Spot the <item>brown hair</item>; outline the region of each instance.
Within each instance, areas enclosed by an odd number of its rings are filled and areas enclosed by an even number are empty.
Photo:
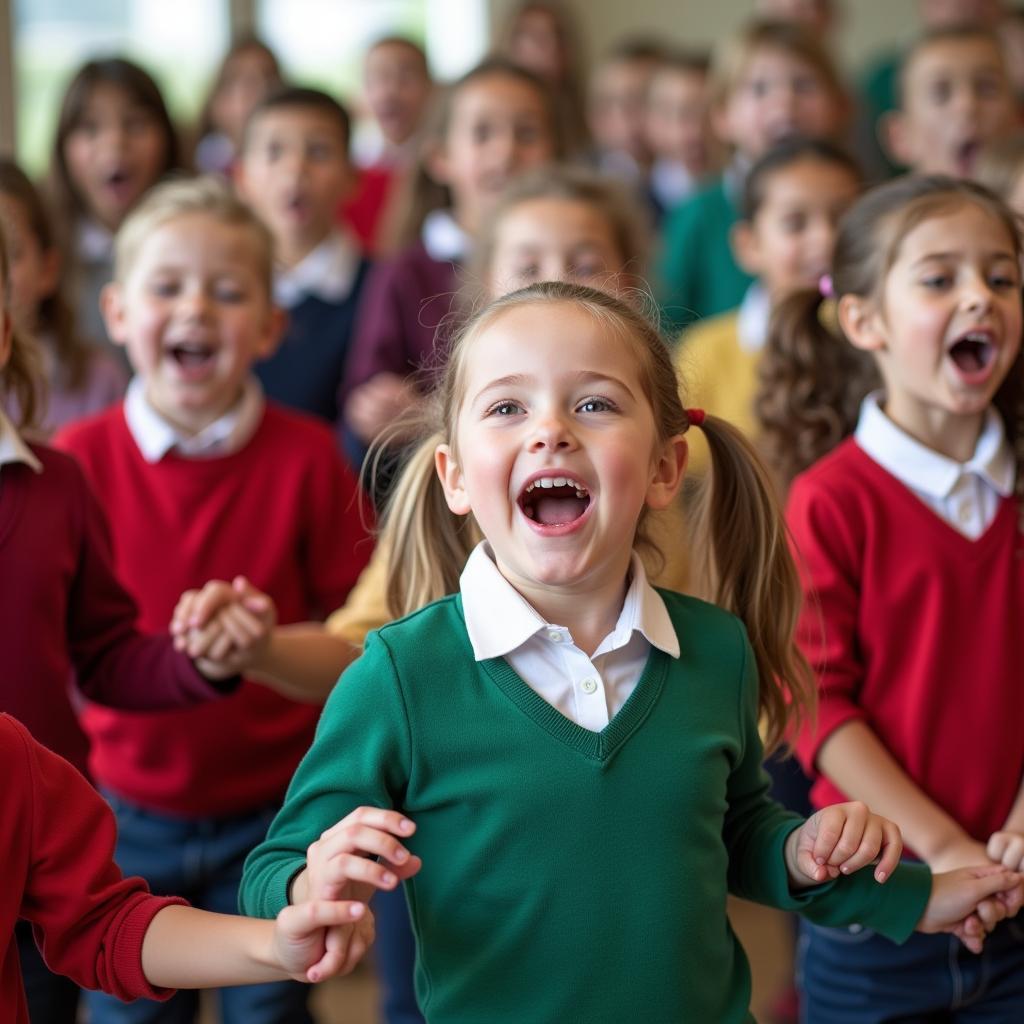
[[[6,364],[0,371],[0,395],[9,400],[7,405],[17,410],[18,418],[15,426],[20,430],[34,426],[45,397],[45,391],[38,350],[33,342],[12,325],[11,330],[11,350]],[[0,226],[0,311],[9,317],[10,287],[9,262],[4,234]]]
[[[828,50],[819,37],[804,25],[798,22],[770,19],[755,19],[750,21],[736,34],[726,38],[713,54],[710,81],[713,106],[723,106],[739,86],[748,66],[756,53],[764,48],[780,51],[797,59],[813,68],[834,97],[841,100],[847,96],[847,90]]]
[[[466,360],[474,339],[506,312],[527,305],[572,304],[633,345],[641,368],[641,380],[662,442],[685,431],[691,423],[683,406],[669,350],[655,325],[633,307],[603,292],[575,284],[549,282],[532,285],[497,299],[470,321],[456,337],[438,387],[430,399],[422,426],[424,439],[402,473],[385,514],[382,541],[389,553],[387,594],[391,612],[400,616],[457,589],[459,575],[480,532],[472,517],[458,518],[449,511],[434,465],[435,448],[453,439],[463,393]],[[708,597],[737,615],[747,628],[760,676],[759,706],[766,724],[769,749],[785,741],[801,717],[812,712],[815,694],[810,670],[792,641],[800,602],[800,591],[780,512],[770,483],[747,440],[725,421],[709,416],[702,423],[712,455],[713,481],[702,502],[697,527],[701,540],[693,549],[706,557],[699,578]],[[642,515],[637,527],[636,544],[647,546]]]
[[[623,286],[635,283],[632,279],[644,274],[649,250],[649,225],[633,197],[617,180],[586,169],[570,165],[555,165],[526,172],[511,183],[477,238],[467,270],[467,283],[460,298],[463,308],[478,308],[488,300],[487,285],[499,229],[504,217],[524,203],[540,199],[558,199],[585,203],[598,211],[605,220],[622,259],[622,266],[609,271],[609,277],[623,279]]]
[[[279,84],[284,81],[276,55],[270,47],[255,35],[247,34],[236,39],[224,55],[218,68],[217,73],[204,102],[196,128],[196,138],[200,140],[217,129],[213,121],[213,107],[228,78],[231,64],[239,56],[249,51],[257,51],[269,59]]]
[[[381,235],[383,252],[394,253],[413,243],[418,237],[427,214],[434,210],[449,208],[453,202],[449,187],[437,181],[428,172],[429,157],[435,149],[443,144],[450,127],[455,98],[465,87],[491,77],[513,78],[535,90],[542,100],[548,119],[556,159],[563,155],[563,139],[550,90],[539,77],[503,57],[489,57],[453,84],[437,92],[425,120],[416,158],[403,176],[385,213]]]
[[[65,152],[68,138],[80,125],[91,95],[98,85],[110,85],[123,91],[156,122],[164,139],[164,160],[157,177],[162,177],[179,166],[179,146],[178,139],[159,88],[149,74],[135,63],[121,58],[88,61],[78,70],[66,88],[62,102],[51,156],[50,187],[56,223],[62,232],[70,232],[77,221],[86,212],[84,201],[71,178]],[[62,238],[63,245],[66,249],[70,238]]]
[[[84,386],[95,349],[76,332],[74,315],[59,282],[53,292],[41,300],[38,311],[38,329],[52,335],[56,358],[66,387],[74,392]],[[40,248],[45,252],[50,252],[57,248],[57,243],[47,210],[38,191],[24,172],[12,161],[0,159],[0,193],[9,197],[22,207],[31,230]]]
[[[351,133],[351,118],[346,108],[332,96],[320,90],[305,87],[285,86],[267,96],[255,106],[247,119],[243,135],[242,152],[248,147],[253,126],[260,117],[268,112],[291,109],[296,109],[325,114],[334,120],[337,129],[344,142],[343,146],[346,156],[349,149]]]
[[[973,179],[988,188],[1007,203],[1024,173],[1024,133],[1019,132],[1011,136],[986,143],[979,154]]]
[[[979,184],[942,176],[907,176],[874,188],[859,199],[841,219],[834,250],[831,279],[834,299],[826,299],[817,291],[800,291],[784,299],[773,312],[761,366],[755,406],[767,458],[785,486],[854,431],[861,400],[881,383],[873,358],[849,344],[839,330],[834,307],[835,300],[850,294],[878,300],[905,235],[923,222],[973,203],[1004,226],[1019,257],[1021,244],[1015,217],[999,198]],[[1008,437],[1018,456],[1017,490],[1024,495],[1024,379],[1024,355],[1019,355],[993,400],[1005,420]]]
[[[897,103],[900,108],[904,106],[907,82],[911,69],[921,54],[931,47],[942,43],[981,40],[991,44],[997,56],[1007,84],[1007,95],[1011,95],[1005,57],[997,35],[994,31],[977,24],[953,24],[933,28],[922,33],[905,53],[900,63],[895,85]]]

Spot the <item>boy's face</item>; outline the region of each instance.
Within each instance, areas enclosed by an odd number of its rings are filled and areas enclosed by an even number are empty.
[[[903,164],[920,173],[941,173],[970,178],[979,151],[985,143],[1008,134],[1016,126],[1016,113],[1002,55],[994,41],[979,37],[938,40],[918,51],[904,72],[902,110],[893,115],[888,125],[889,142],[894,155]]]
[[[353,173],[341,127],[329,112],[296,106],[271,109],[256,115],[249,127],[242,160],[239,187],[245,198],[269,227],[281,246],[290,249],[298,245],[311,245],[321,241],[333,225],[336,208],[351,186]]]
[[[188,213],[161,224],[143,240],[125,280],[110,285],[103,293],[103,308],[110,337],[126,347],[134,371],[145,381],[147,399],[163,417],[192,434],[218,419],[236,402],[254,361],[271,353],[282,327],[281,314],[272,307],[260,261],[254,250],[254,233],[244,226],[226,224],[205,213]]]
[[[706,75],[700,72],[666,68],[656,73],[651,83],[647,104],[646,125],[649,144],[654,156],[679,163],[695,174],[702,174],[707,167],[709,152],[708,92]]]
[[[395,43],[385,43],[372,48],[366,58],[364,68],[364,92],[367,105],[386,139],[393,145],[402,145],[415,132],[422,118],[431,90],[431,83],[421,56],[411,47]]]
[[[819,138],[833,138],[840,132],[845,112],[841,97],[836,96],[814,67],[792,54],[775,48],[762,47],[753,52],[735,87],[713,115],[713,123],[718,136],[750,161],[756,160],[775,143],[785,138],[797,135]]]
[[[629,60],[618,60],[608,63],[597,72],[589,107],[589,124],[595,141],[601,149],[613,152],[625,152],[643,165],[650,158],[644,129],[644,115],[647,93],[655,62],[650,60],[633,59]]]

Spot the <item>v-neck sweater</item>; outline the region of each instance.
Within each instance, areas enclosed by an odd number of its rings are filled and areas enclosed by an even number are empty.
[[[823,741],[848,720],[864,720],[917,785],[976,839],[984,841],[1004,824],[1024,776],[1024,732],[1019,719],[1024,612],[1024,537],[1018,529],[1018,503],[1004,498],[988,530],[973,542],[945,521],[850,439],[794,481],[788,501],[787,516],[807,599],[798,630],[798,641],[817,673],[820,699],[817,728],[801,736],[797,752],[811,771]],[[817,777],[811,796],[817,807],[847,798],[825,777]]]
[[[304,866],[308,844],[359,805],[398,807],[418,825],[407,846],[424,860],[422,869],[406,888],[418,948],[416,984],[420,1004],[430,1024],[628,1020],[749,1022],[750,968],[725,916],[727,891],[837,924],[860,920],[900,941],[908,935],[929,897],[930,875],[920,867],[901,868],[883,888],[866,872],[792,895],[783,859],[784,840],[801,821],[769,800],[757,727],[757,679],[753,656],[740,621],[711,605],[662,590],[682,648],[678,660],[654,648],[633,693],[603,731],[588,731],[553,709],[500,658],[474,662],[459,595],[447,598],[369,635],[364,655],[346,671],[327,703],[313,746],[300,766],[268,837],[247,860],[240,896],[243,912],[272,917],[286,904],[289,881]]]

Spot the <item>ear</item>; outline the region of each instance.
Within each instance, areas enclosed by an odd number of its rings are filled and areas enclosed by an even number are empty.
[[[883,151],[892,161],[905,167],[913,167],[916,161],[912,147],[906,114],[898,110],[883,113],[876,124],[876,132]]]
[[[461,469],[453,454],[449,445],[441,443],[435,450],[435,468],[442,485],[448,507],[455,515],[467,515],[472,511],[465,488]]]
[[[645,504],[655,510],[667,508],[672,502],[682,483],[688,459],[688,444],[684,436],[680,434],[668,439],[661,447],[655,458],[652,475],[645,497]]]
[[[441,143],[431,143],[426,146],[423,153],[423,165],[428,174],[437,184],[448,185],[451,177],[451,164],[445,146]]]
[[[254,352],[254,358],[259,359],[264,359],[270,356],[277,348],[288,324],[288,315],[286,311],[276,305],[270,304],[262,333]]]
[[[718,141],[728,147],[732,147],[735,143],[731,136],[731,120],[729,116],[729,99],[713,104],[709,112],[709,122],[713,133]]]
[[[737,263],[744,271],[754,277],[759,277],[763,271],[763,267],[760,248],[755,230],[750,222],[744,220],[736,223],[730,231],[730,246]]]
[[[109,337],[117,344],[122,346],[128,344],[123,286],[115,281],[103,287],[100,294],[100,307],[102,315]]]
[[[887,345],[880,314],[875,303],[863,297],[847,293],[839,299],[837,310],[839,323],[843,333],[853,346],[864,351],[883,351]]]

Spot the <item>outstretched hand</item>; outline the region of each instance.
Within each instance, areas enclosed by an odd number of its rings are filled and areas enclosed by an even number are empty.
[[[1015,916],[1024,901],[1024,876],[998,865],[991,864],[962,868],[933,875],[932,892],[924,913],[917,926],[917,930],[926,933],[947,932],[956,935],[968,949],[975,953],[981,953],[986,935],[1004,918]]]
[[[891,821],[873,813],[860,801],[828,806],[816,812],[786,839],[785,858],[791,886],[804,887],[829,881],[841,875],[854,872],[879,859],[874,874],[875,880],[882,884],[897,867],[902,851],[902,838],[899,828]]]

